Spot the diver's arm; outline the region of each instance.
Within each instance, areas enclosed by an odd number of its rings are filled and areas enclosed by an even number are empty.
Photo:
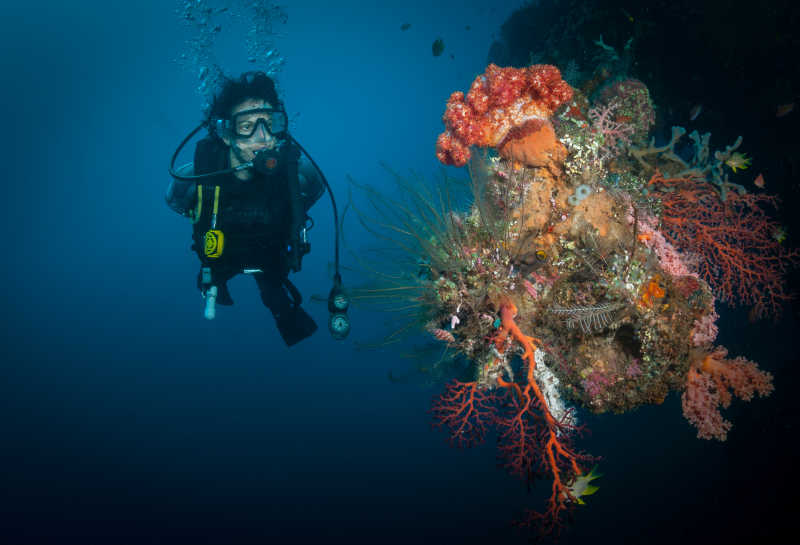
[[[300,188],[300,192],[304,202],[304,206],[306,210],[310,209],[313,205],[323,194],[325,189],[320,177],[319,173],[305,156],[302,156],[298,165],[298,175]]]
[[[196,183],[192,181],[176,179],[174,177],[170,182],[167,189],[165,197],[166,202],[169,207],[176,212],[189,218],[191,210],[195,207],[196,199]],[[190,163],[179,168],[177,172],[181,175],[193,175],[193,165]]]

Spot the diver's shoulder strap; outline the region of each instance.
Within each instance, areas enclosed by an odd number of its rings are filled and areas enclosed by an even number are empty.
[[[227,169],[229,160],[227,152],[228,149],[222,140],[215,136],[210,135],[197,142],[195,149],[193,166],[195,175],[206,174]],[[214,179],[210,178],[205,182],[213,185]]]
[[[191,212],[192,224],[200,224],[199,227],[204,229],[209,228],[215,228],[216,218],[219,208],[220,186],[198,184],[196,190],[196,204],[195,209]]]
[[[226,169],[229,161],[227,148],[222,140],[215,136],[209,135],[197,142],[195,149],[193,166],[194,174],[206,174]],[[202,184],[198,183],[195,209],[191,213],[192,222],[196,226],[195,231],[202,230],[202,234],[211,227],[213,216],[217,214],[214,208],[218,206],[221,177],[214,176],[203,180]]]

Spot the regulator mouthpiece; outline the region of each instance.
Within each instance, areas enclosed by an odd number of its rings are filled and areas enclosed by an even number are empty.
[[[256,154],[253,160],[253,166],[258,172],[267,176],[271,176],[276,173],[281,163],[280,159],[282,154],[277,150],[265,150]]]

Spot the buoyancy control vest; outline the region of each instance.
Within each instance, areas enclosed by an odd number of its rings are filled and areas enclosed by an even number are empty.
[[[274,170],[265,169],[268,173],[255,172],[253,178],[247,181],[238,180],[233,173],[210,177],[197,185],[197,204],[194,212],[193,237],[195,250],[204,266],[215,268],[270,268],[281,275],[300,270],[302,257],[308,252],[309,246],[304,236],[307,217],[299,187],[298,173],[299,149],[287,142],[268,159]],[[229,148],[218,138],[210,136],[199,141],[195,149],[194,174],[202,174],[220,171],[229,167]]]

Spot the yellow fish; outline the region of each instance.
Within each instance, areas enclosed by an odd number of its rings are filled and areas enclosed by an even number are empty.
[[[750,165],[751,159],[744,154],[738,152],[734,152],[724,163],[731,168],[735,174],[738,169],[744,170]]]
[[[581,498],[582,496],[586,496],[594,494],[600,488],[589,483],[593,480],[603,476],[599,473],[595,473],[597,466],[595,465],[592,469],[589,474],[578,476],[575,480],[573,484],[568,487],[569,493],[574,497],[578,504],[585,505],[585,502]]]

